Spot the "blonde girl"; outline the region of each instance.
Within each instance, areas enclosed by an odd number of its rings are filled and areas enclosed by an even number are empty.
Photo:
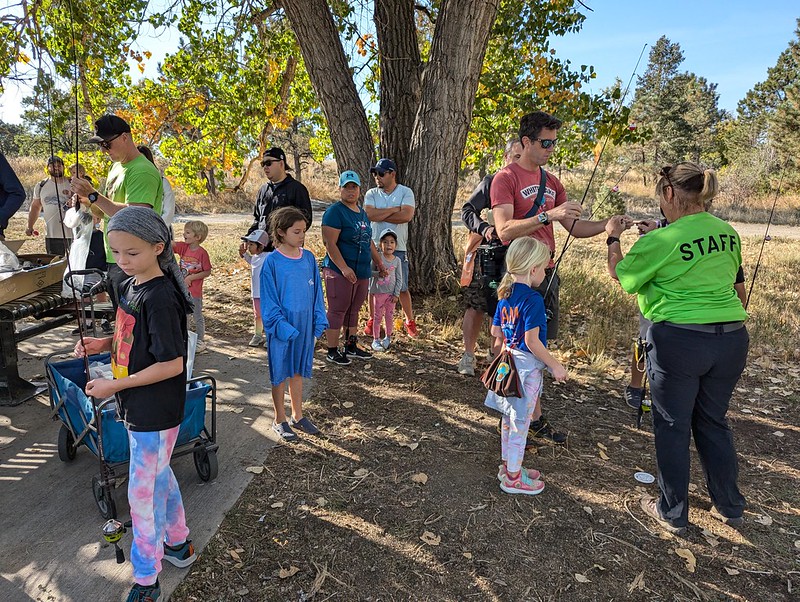
[[[504,398],[490,391],[485,402],[487,406],[502,413],[501,453],[502,461],[498,471],[501,490],[511,494],[535,495],[543,491],[544,485],[539,471],[522,467],[528,429],[542,389],[544,368],[549,370],[558,382],[566,381],[567,371],[546,349],[547,322],[543,297],[535,290],[545,278],[545,270],[550,260],[550,252],[547,246],[533,238],[526,237],[512,241],[506,255],[506,272],[498,288],[498,306],[493,320],[492,335],[512,352],[523,392],[522,398]]]

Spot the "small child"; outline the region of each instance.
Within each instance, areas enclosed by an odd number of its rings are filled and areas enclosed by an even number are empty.
[[[258,347],[266,342],[261,315],[260,292],[260,277],[262,265],[267,256],[266,247],[269,241],[269,235],[264,230],[255,230],[241,239],[245,243],[239,250],[241,257],[251,265],[251,295],[254,314],[254,333],[248,345],[252,347]]]
[[[86,394],[100,399],[117,395],[119,413],[128,431],[130,450],[128,494],[133,533],[131,557],[135,582],[127,600],[157,600],[160,596],[159,574],[162,559],[182,568],[191,565],[196,557],[189,535],[179,486],[170,467],[170,460],[183,417],[186,392],[187,316],[192,310],[192,301],[170,246],[170,232],[160,216],[148,207],[129,206],[112,217],[108,223],[108,241],[117,265],[130,277],[121,284],[114,337],[98,338],[85,337],[75,345],[75,355],[80,356],[111,351],[113,379],[95,378],[86,384]]]
[[[202,313],[203,299],[203,280],[211,274],[212,267],[208,253],[201,245],[206,239],[208,235],[208,227],[203,221],[187,221],[184,227],[184,242],[175,242],[173,245],[175,253],[180,256],[180,267],[185,276],[185,282],[193,299],[194,307],[193,313],[197,340],[196,353],[206,352],[205,333],[205,321]]]
[[[546,348],[547,321],[543,297],[535,290],[545,278],[545,270],[550,260],[550,252],[546,245],[530,237],[522,237],[510,243],[506,256],[506,272],[497,290],[499,300],[492,326],[492,334],[507,348],[511,349],[524,398],[503,398],[490,391],[484,404],[503,413],[501,443],[502,461],[497,474],[501,490],[511,494],[537,495],[545,488],[538,470],[522,468],[527,435],[533,413],[542,390],[544,368],[548,368],[558,382],[567,380],[567,372]]]
[[[312,363],[315,343],[328,327],[319,271],[314,255],[303,247],[307,223],[304,214],[295,207],[289,206],[273,211],[269,218],[270,237],[276,250],[268,254],[262,266],[260,284],[261,309],[264,328],[267,336],[268,361],[275,418],[272,428],[285,441],[295,441],[298,437],[290,427],[294,426],[312,436],[321,432],[302,411],[302,377],[310,378],[312,374]],[[292,410],[291,422],[287,422],[284,404],[284,393],[287,380]]]
[[[391,343],[394,310],[403,284],[400,259],[394,255],[397,242],[397,235],[392,229],[387,228],[380,234],[379,241],[383,265],[388,274],[381,279],[377,268],[373,262],[369,292],[373,295],[374,311],[374,317],[372,325],[372,332],[373,336],[372,349],[377,352],[388,350]],[[380,338],[381,323],[385,315],[385,338]]]

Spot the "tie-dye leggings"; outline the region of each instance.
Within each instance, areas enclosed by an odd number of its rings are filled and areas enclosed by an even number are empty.
[[[541,370],[532,370],[526,379],[524,385],[524,393],[527,404],[525,415],[513,422],[508,415],[502,415],[501,452],[503,461],[506,462],[508,472],[514,473],[520,470],[524,456],[526,441],[532,415],[537,404],[542,390],[543,378]]]
[[[164,431],[144,432],[129,431],[130,457],[128,496],[133,527],[133,542],[131,552],[134,580],[141,585],[155,584],[159,573],[164,552],[163,542],[173,546],[183,543],[188,536],[182,499],[177,481],[170,466],[170,460],[179,430],[177,426]]]

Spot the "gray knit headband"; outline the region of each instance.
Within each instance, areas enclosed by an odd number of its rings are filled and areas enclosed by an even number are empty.
[[[183,275],[175,259],[171,243],[171,232],[161,217],[151,207],[137,206],[128,206],[111,217],[108,223],[107,232],[116,231],[126,232],[151,244],[164,243],[164,249],[158,257],[159,265],[167,278],[171,280],[183,297],[186,312],[191,314],[193,306],[192,298],[185,283]]]

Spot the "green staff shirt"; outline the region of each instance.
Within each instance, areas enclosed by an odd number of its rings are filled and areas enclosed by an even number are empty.
[[[639,306],[643,315],[653,322],[667,321],[686,324],[704,324],[745,320],[747,315],[733,287],[737,272],[741,264],[741,248],[739,235],[728,223],[705,212],[681,217],[667,227],[654,230],[639,239],[615,268],[622,288],[629,293],[637,293]]]
[[[160,171],[143,155],[141,154],[127,163],[114,162],[109,171],[105,188],[105,196],[113,202],[123,204],[144,204],[149,205],[160,215],[162,210],[163,196],[163,185]],[[108,215],[104,220],[104,226],[107,263],[115,263],[108,242],[107,233]]]

